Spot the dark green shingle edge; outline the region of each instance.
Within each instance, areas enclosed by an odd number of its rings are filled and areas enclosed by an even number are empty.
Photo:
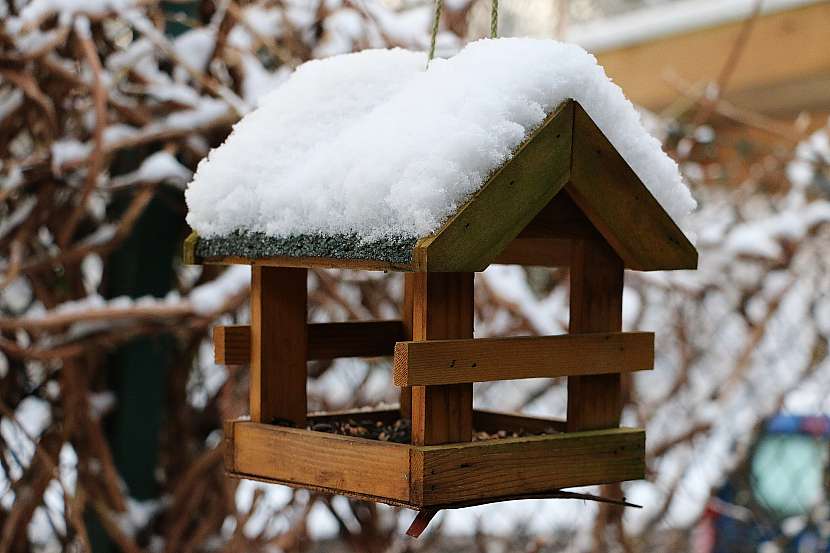
[[[413,238],[391,238],[370,242],[363,241],[358,235],[299,235],[288,237],[275,237],[259,233],[248,233],[236,232],[227,236],[210,238],[200,237],[196,246],[196,256],[200,258],[223,257],[239,257],[253,259],[282,256],[293,257],[314,257],[350,260],[375,260],[393,263],[411,263],[413,248],[418,239]]]

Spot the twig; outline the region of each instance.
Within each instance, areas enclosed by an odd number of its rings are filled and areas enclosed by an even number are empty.
[[[86,204],[90,195],[95,187],[104,162],[103,158],[104,154],[103,132],[107,125],[107,94],[102,77],[102,66],[94,44],[89,34],[88,21],[84,19],[76,20],[75,33],[82,53],[92,71],[93,77],[93,87],[92,91],[95,115],[95,125],[93,135],[93,149],[89,156],[86,179],[77,204],[69,216],[57,240],[59,246],[64,249],[73,236],[78,224],[86,209]]]

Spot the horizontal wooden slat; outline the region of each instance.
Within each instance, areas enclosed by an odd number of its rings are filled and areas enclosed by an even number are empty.
[[[444,506],[484,499],[505,499],[577,486],[616,482],[643,478],[645,433],[642,429],[612,429],[607,430],[517,438],[415,448],[412,465],[417,472],[413,476],[413,502],[427,506]]]
[[[393,354],[395,343],[405,338],[402,321],[397,320],[388,321],[365,321],[309,324],[309,359],[330,359],[344,357],[365,357],[388,356]]]
[[[475,431],[484,431],[490,433],[495,433],[499,431],[516,432],[524,431],[533,433],[538,432],[547,432],[552,430],[559,432],[565,432],[565,420],[541,418],[512,413],[506,413],[475,409],[473,416],[473,427]]]
[[[222,365],[242,365],[247,364],[250,360],[250,327],[246,325],[234,325],[232,326],[216,326],[213,330],[214,355],[215,363]]]
[[[645,433],[640,429],[617,429],[489,440],[436,446],[414,446],[236,420],[225,422],[225,469],[231,476],[259,480],[414,508],[429,506],[452,507],[548,494],[563,488],[643,478]],[[499,420],[500,426],[510,419],[525,429],[536,431],[535,425],[556,422],[517,415],[477,412],[476,419]],[[324,413],[309,418],[340,416],[344,413]],[[370,419],[375,412],[360,411]],[[389,416],[389,410],[380,410],[379,414]]]
[[[389,356],[393,354],[395,343],[405,338],[401,321],[367,321],[308,324],[308,359],[313,360],[346,357],[364,357]],[[216,364],[239,365],[250,363],[250,327],[245,325],[219,326],[214,328],[214,354]]]
[[[418,342],[400,342],[395,346],[394,383],[399,386],[450,384],[530,378],[619,373],[653,368],[654,348],[654,334],[637,332],[633,333],[617,333],[455,340],[441,340]]]
[[[391,499],[397,502],[408,503],[410,498],[410,447],[405,445],[249,422],[235,421],[231,430],[233,454],[228,461],[232,464],[225,469],[238,475],[284,482],[294,485],[309,486]]]

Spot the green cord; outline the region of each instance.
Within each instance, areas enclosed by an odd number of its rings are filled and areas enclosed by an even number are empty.
[[[434,16],[431,34],[430,46],[428,55],[427,68],[429,67],[429,62],[434,59],[436,48],[437,38],[440,22],[441,15],[443,10],[443,0],[435,0],[435,5]],[[498,38],[498,0],[492,0],[491,8],[490,38]]]
[[[497,38],[498,34],[498,0],[492,0],[491,9],[491,13],[490,38]]]
[[[436,47],[437,37],[441,15],[443,7],[443,0],[435,0],[435,8],[433,24],[432,28],[430,48],[428,56],[427,67],[429,66],[429,62],[434,58]]]

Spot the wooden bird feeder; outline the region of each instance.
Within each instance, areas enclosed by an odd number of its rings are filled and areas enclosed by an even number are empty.
[[[214,336],[217,363],[250,365],[250,417],[225,424],[226,470],[230,476],[282,484],[428,511],[527,497],[554,497],[564,488],[644,478],[644,429],[620,427],[622,373],[653,368],[654,338],[652,333],[621,332],[624,269],[644,271],[696,268],[697,251],[582,108],[572,100],[560,105],[501,168],[435,233],[408,244],[377,247],[375,256],[331,239],[307,238],[247,243],[245,237],[200,239],[194,235],[185,244],[186,262],[252,265],[251,326],[217,327]],[[306,413],[306,361],[353,356],[394,356],[394,383],[401,388],[401,410],[360,411],[359,416],[385,422],[411,418],[411,443],[404,444],[309,430],[314,424],[355,416],[351,413]],[[567,335],[474,339],[474,274],[493,263],[570,268],[570,321]],[[401,320],[307,324],[307,269],[340,268],[405,272]],[[567,420],[553,420],[474,410],[473,382],[568,376]],[[523,436],[473,441],[474,431],[522,431]]]

